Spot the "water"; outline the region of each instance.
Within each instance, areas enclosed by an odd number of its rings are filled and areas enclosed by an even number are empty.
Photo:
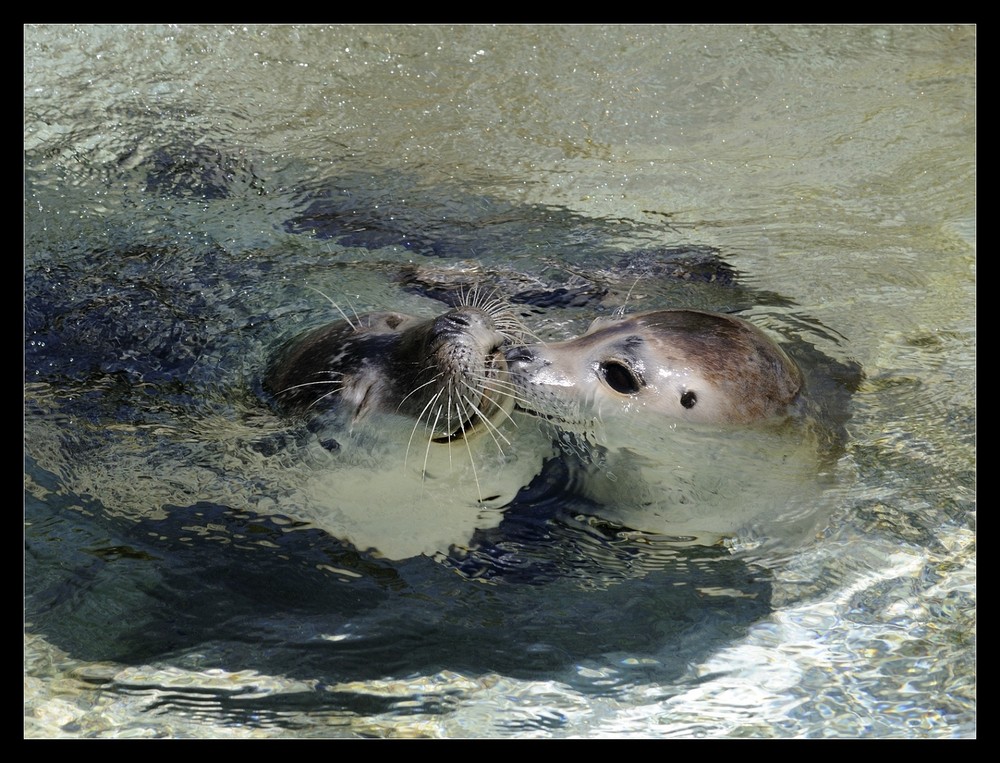
[[[25,27],[25,736],[358,736],[968,737],[975,735],[975,27],[827,27],[164,27]],[[596,315],[674,305],[740,311],[800,352],[838,429],[804,542],[772,544],[766,527],[726,547],[685,547],[602,523],[599,509],[550,489],[571,477],[554,464],[498,526],[482,527],[465,552],[393,561],[362,553],[297,516],[299,478],[312,451],[260,404],[254,390],[269,349],[327,309],[316,288],[356,307],[435,315],[441,293],[468,276],[502,285],[544,337],[572,337]],[[863,368],[855,391],[822,380]]]

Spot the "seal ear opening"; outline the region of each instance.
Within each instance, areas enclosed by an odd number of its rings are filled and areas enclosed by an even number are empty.
[[[386,314],[385,321],[386,325],[391,329],[395,330],[406,320],[406,316],[399,314]]]

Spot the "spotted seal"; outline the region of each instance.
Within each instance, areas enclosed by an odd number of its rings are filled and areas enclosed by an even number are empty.
[[[517,429],[505,350],[510,344],[523,341],[524,329],[504,300],[474,290],[464,295],[457,305],[437,317],[423,318],[396,312],[377,312],[339,320],[304,332],[279,349],[265,372],[262,385],[281,413],[306,419],[319,446],[299,454],[293,468],[302,470],[301,487],[312,515],[305,518],[359,547],[392,558],[443,553],[469,539],[475,529],[498,524],[501,509],[538,470],[538,456],[512,443],[511,433]]]
[[[689,309],[667,309],[616,319],[597,319],[584,335],[568,341],[511,348],[507,355],[524,401],[547,418],[559,419],[606,412],[640,410],[679,420],[703,423],[748,424],[784,414],[796,400],[802,387],[802,373],[786,353],[757,326],[734,316]]]
[[[601,516],[630,528],[658,533],[679,542],[712,544],[752,527],[771,533],[778,524],[806,531],[820,467],[808,427],[800,427],[805,380],[799,366],[761,329],[743,318],[693,309],[670,309],[597,320],[584,334],[566,341],[511,347],[506,354],[519,410],[531,414],[552,430],[563,454],[574,463],[568,484],[594,502]]]

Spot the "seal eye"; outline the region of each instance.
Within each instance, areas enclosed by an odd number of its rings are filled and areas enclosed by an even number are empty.
[[[619,362],[609,361],[600,364],[599,369],[604,380],[613,390],[622,394],[633,394],[639,391],[642,385],[636,375],[626,366]]]
[[[687,409],[693,408],[697,402],[697,397],[696,393],[690,390],[686,390],[680,397],[680,402],[683,407]]]

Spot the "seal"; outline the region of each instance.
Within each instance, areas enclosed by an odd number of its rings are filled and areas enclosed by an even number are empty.
[[[512,399],[503,347],[522,338],[520,323],[502,300],[473,292],[456,307],[430,320],[395,312],[371,313],[321,326],[296,337],[280,351],[268,369],[263,384],[285,413],[335,411],[353,424],[375,413],[398,414],[424,423],[430,442],[448,443],[490,430],[496,432],[498,423],[510,414]]]
[[[507,354],[523,409],[564,424],[582,417],[637,411],[690,422],[721,424],[750,424],[785,414],[796,401],[802,387],[802,374],[797,366],[776,343],[751,322],[733,316],[689,309],[670,309],[639,314],[626,318],[596,320],[584,335],[568,341],[511,348]]]
[[[505,300],[473,290],[463,294],[456,305],[437,317],[423,318],[397,312],[374,312],[321,325],[294,337],[274,354],[261,383],[280,413],[306,421],[310,436],[297,438],[297,451],[277,453],[294,486],[295,515],[364,551],[388,558],[447,555],[451,548],[468,543],[477,529],[494,527],[502,520],[502,510],[539,468],[537,449],[511,437],[515,428],[514,397],[505,354],[508,345],[525,340],[525,330]]]
[[[516,392],[516,410],[533,415],[549,430],[571,473],[560,481],[593,503],[601,518],[629,529],[657,534],[673,543],[710,545],[745,533],[804,537],[810,530],[818,472],[817,449],[802,421],[803,374],[797,364],[760,327],[735,316],[690,309],[671,309],[596,320],[584,334],[570,340],[513,347],[505,353]]]

